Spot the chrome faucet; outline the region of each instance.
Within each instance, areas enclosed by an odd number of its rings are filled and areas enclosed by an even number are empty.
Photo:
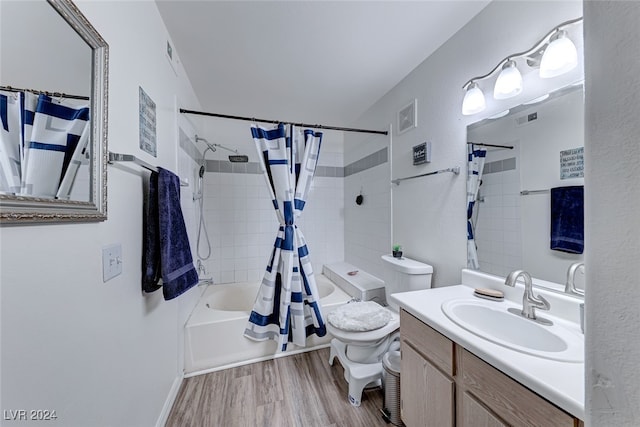
[[[199,280],[198,285],[206,285],[213,284],[213,279],[211,278],[206,278],[202,276],[206,274],[207,274],[205,265],[201,261],[199,258],[197,261],[197,272]]]
[[[508,275],[505,281],[505,285],[512,287],[515,287],[518,277],[522,276],[524,280],[524,286],[525,286],[523,298],[523,306],[521,312],[517,313],[526,318],[532,320],[545,324],[551,324],[548,320],[539,318],[536,317],[535,310],[537,308],[543,310],[549,310],[550,306],[549,302],[541,296],[537,296],[533,294],[532,285],[532,280],[530,274],[522,270],[515,270]],[[512,312],[518,312],[514,309],[508,309]]]
[[[567,277],[565,287],[565,293],[570,294],[581,296],[584,296],[585,294],[584,290],[581,290],[575,287],[575,275],[579,268],[582,268],[584,272],[584,263],[579,262],[571,264],[569,268],[567,273]]]

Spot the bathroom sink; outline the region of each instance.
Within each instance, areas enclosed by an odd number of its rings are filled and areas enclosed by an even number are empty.
[[[491,301],[481,301],[474,299],[453,299],[442,304],[442,310],[447,317],[456,324],[479,337],[500,345],[520,352],[547,359],[569,362],[584,362],[584,341],[581,335],[555,323],[550,326],[542,325],[513,313],[509,312],[507,308],[519,306],[508,301],[495,302]]]

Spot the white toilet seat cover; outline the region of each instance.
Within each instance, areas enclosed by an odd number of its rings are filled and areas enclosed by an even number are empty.
[[[359,332],[375,330],[383,327],[388,324],[392,317],[391,312],[377,303],[372,301],[355,301],[343,305],[334,310],[327,315],[327,321],[336,328],[346,331],[357,331]]]

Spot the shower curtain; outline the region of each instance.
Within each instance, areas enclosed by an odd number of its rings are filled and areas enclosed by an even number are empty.
[[[0,91],[0,120],[1,124],[0,131],[0,192],[5,193],[15,194],[19,193],[21,185],[21,173],[22,141],[21,134],[24,99],[24,94]]]
[[[479,269],[479,265],[474,233],[475,231],[472,220],[475,204],[477,199],[486,156],[486,150],[476,149],[472,143],[468,147],[468,165],[467,188],[467,233],[468,237],[467,250],[468,254],[467,259],[467,267],[473,269]]]
[[[275,129],[268,129],[253,125],[251,129],[259,156],[262,171],[268,186],[275,211],[280,224],[270,258],[244,334],[248,338],[258,341],[275,340],[282,351],[286,350],[288,342],[292,342],[298,346],[305,346],[306,338],[314,334],[324,337],[326,329],[319,302],[319,297],[307,245],[302,232],[296,225],[296,219],[302,214],[313,179],[318,159],[323,133],[297,129],[294,125],[279,124]]]
[[[89,138],[89,106],[79,105],[76,100],[56,99],[43,94],[38,95],[28,92],[16,92],[0,91],[0,117],[2,124],[0,135],[0,191],[27,196],[68,198],[80,159],[88,144]]]

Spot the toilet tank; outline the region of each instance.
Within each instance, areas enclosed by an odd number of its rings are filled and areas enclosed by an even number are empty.
[[[391,255],[382,255],[382,259],[385,265],[385,293],[387,302],[391,307],[397,311],[398,307],[390,301],[389,295],[394,293],[411,291],[431,288],[431,282],[433,270],[433,266],[406,257],[396,258]]]

